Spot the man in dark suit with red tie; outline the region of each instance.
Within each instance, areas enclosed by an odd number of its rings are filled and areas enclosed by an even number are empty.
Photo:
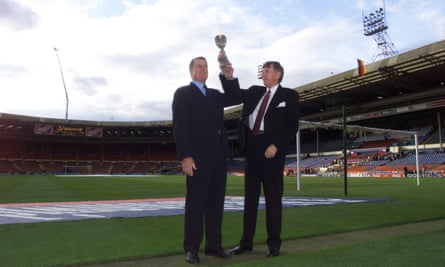
[[[294,139],[298,128],[299,117],[298,106],[298,95],[296,91],[281,86],[284,70],[280,63],[275,61],[270,61],[263,64],[261,74],[264,86],[252,86],[247,90],[241,90],[243,106],[239,130],[239,144],[246,154],[243,227],[243,233],[239,244],[231,250],[231,254],[238,254],[252,250],[257,218],[258,204],[262,185],[265,198],[266,210],[268,257],[279,256],[281,244],[283,177],[286,152]],[[235,90],[240,88],[238,79],[233,78],[233,70],[230,64],[221,68],[223,75],[220,76],[223,88],[227,90]]]
[[[192,60],[189,66],[192,82],[188,85],[178,88],[175,93],[172,105],[173,119],[173,133],[175,137],[178,156],[182,165],[182,169],[186,175],[186,190],[184,237],[183,245],[186,255],[186,261],[193,264],[199,263],[198,251],[205,230],[205,254],[224,258],[231,257],[223,250],[221,242],[221,233],[227,172],[227,159],[229,155],[229,147],[223,122],[224,116],[224,107],[239,103],[240,93],[238,89],[229,89],[222,93],[214,89],[208,89],[205,85],[208,75],[207,60],[203,57],[197,57]]]

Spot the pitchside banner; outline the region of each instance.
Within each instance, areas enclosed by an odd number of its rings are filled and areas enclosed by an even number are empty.
[[[34,127],[34,133],[41,135],[55,135],[72,136],[76,136],[99,137],[103,137],[103,128],[99,127],[91,127],[75,126],[57,125],[47,124],[43,124],[37,123]]]

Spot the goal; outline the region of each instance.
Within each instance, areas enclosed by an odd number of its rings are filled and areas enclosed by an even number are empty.
[[[91,175],[92,173],[92,165],[64,165],[64,171],[65,175]]]

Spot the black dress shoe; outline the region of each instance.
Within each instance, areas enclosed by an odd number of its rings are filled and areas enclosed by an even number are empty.
[[[231,255],[226,253],[223,249],[216,249],[214,250],[205,250],[205,254],[208,255],[217,257],[222,258],[230,258],[231,256]]]
[[[234,255],[240,254],[246,251],[252,251],[252,246],[247,246],[240,244],[238,245],[231,250],[230,251],[231,254]]]
[[[269,248],[267,253],[267,257],[275,257],[280,255],[280,252],[278,248],[270,247]]]
[[[190,263],[191,264],[197,264],[201,261],[200,260],[199,256],[195,253],[193,253],[189,251],[189,252],[186,253],[186,257],[185,258],[186,262]]]

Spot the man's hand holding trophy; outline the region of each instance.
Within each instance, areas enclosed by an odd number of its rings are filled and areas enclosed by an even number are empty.
[[[224,50],[225,46],[226,46],[227,40],[226,36],[222,34],[215,36],[215,43],[218,48],[220,48],[220,51],[218,57],[218,61],[220,65],[220,68],[222,72],[226,79],[233,79],[233,69],[231,64]]]

